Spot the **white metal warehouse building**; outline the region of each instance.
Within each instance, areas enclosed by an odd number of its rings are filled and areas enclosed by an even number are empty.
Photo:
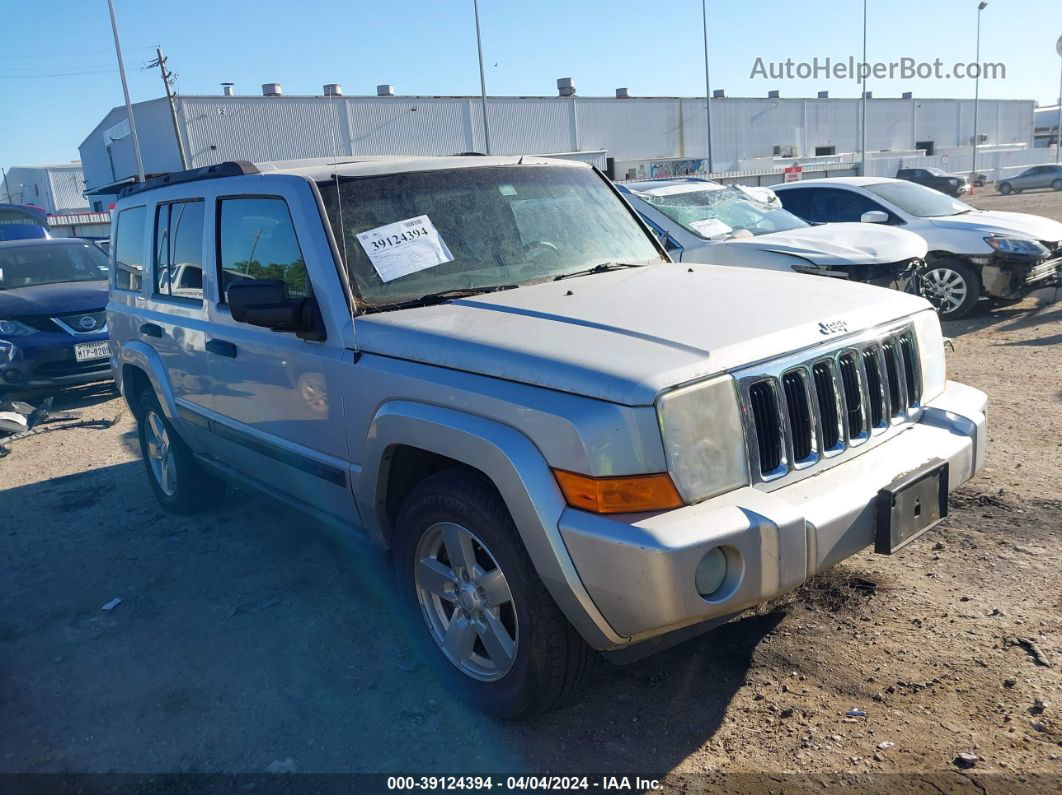
[[[53,214],[84,212],[91,208],[83,193],[85,187],[81,163],[76,161],[68,163],[15,166],[6,171],[0,185],[0,201],[6,203],[35,205]]]
[[[268,161],[328,156],[413,154],[442,155],[485,150],[480,97],[398,96],[215,96],[181,96],[177,101],[176,124],[165,97],[133,105],[146,174],[181,170],[180,144],[191,168],[232,160]],[[487,97],[487,108],[493,154],[564,154],[611,167],[618,178],[630,175],[631,164],[670,158],[704,158],[707,153],[705,99],[665,97],[630,98],[565,96],[557,97]],[[752,168],[748,161],[779,156],[841,158],[859,152],[860,99],[841,98],[713,98],[711,104],[715,172]],[[867,101],[867,151],[915,155],[918,148],[939,156],[971,145],[974,127],[974,100],[901,98],[872,98]],[[125,107],[117,107],[107,114],[80,146],[87,190],[104,193],[136,176],[135,162]],[[977,127],[982,145],[1021,149],[1032,148],[1034,139],[1034,103],[1030,100],[980,100]]]

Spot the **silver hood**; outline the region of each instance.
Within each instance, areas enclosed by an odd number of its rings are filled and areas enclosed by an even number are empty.
[[[717,245],[748,247],[798,256],[815,264],[834,267],[858,264],[889,264],[915,258],[925,258],[928,246],[923,238],[908,231],[881,225],[862,223],[832,223],[760,235],[750,238],[730,240]]]
[[[957,215],[937,218],[929,218],[935,227],[965,231],[975,231],[987,234],[996,233],[1037,240],[1055,242],[1062,241],[1062,223],[1043,217],[1025,213],[998,211],[975,211]]]
[[[891,290],[823,277],[711,265],[662,264],[534,285],[438,305],[357,316],[354,323],[358,350],[545,387],[628,405],[651,405],[662,389],[811,346],[836,342],[839,335],[824,336],[819,323],[843,320],[851,333],[930,308],[923,299]]]

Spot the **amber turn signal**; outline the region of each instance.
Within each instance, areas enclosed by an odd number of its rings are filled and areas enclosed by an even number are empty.
[[[683,502],[668,474],[659,474],[602,478],[590,477],[555,468],[553,472],[568,505],[584,510],[601,514],[624,513],[670,510],[682,506]]]

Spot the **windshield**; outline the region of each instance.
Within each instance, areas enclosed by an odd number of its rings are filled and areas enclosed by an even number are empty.
[[[896,206],[909,214],[920,217],[933,217],[950,216],[972,211],[972,207],[935,190],[915,183],[898,181],[863,185],[864,189]]]
[[[95,245],[86,242],[78,243],[43,244],[6,247],[0,249],[0,290],[22,287],[61,283],[105,280],[107,276],[108,257]]]
[[[755,236],[806,227],[810,224],[785,210],[760,201],[736,186],[700,186],[693,184],[672,186],[659,193],[644,193],[632,191],[641,199],[694,234],[705,239],[717,238],[722,239],[737,237],[742,230]]]
[[[666,261],[652,239],[600,176],[587,167],[533,165],[489,166],[344,179],[318,184],[355,292],[363,306],[372,307],[410,301],[438,292],[529,284],[609,262],[645,263]]]
[[[935,167],[930,167],[925,170],[930,174],[936,176],[948,176],[947,172],[939,168]]]

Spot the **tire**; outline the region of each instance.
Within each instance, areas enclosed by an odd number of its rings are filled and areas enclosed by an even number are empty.
[[[1000,182],[997,187],[997,191],[1002,195],[1006,195],[1010,194],[1013,190],[1013,186],[1008,182]]]
[[[1062,179],[1057,179],[1051,182],[1051,188],[1056,191],[1062,191]]]
[[[568,622],[537,575],[507,509],[491,483],[477,473],[453,467],[426,478],[408,495],[397,517],[393,562],[402,606],[427,661],[449,690],[468,704],[494,717],[511,718],[542,713],[572,700],[590,679],[598,657]],[[472,565],[451,564],[450,554]]]
[[[920,274],[922,295],[935,306],[942,320],[956,320],[965,317],[974,309],[980,297],[981,286],[978,274],[968,265],[958,260],[950,259],[940,259],[926,266]]]
[[[137,398],[137,432],[142,457],[151,487],[157,500],[166,510],[179,514],[191,514],[210,509],[216,505],[224,492],[224,483],[206,472],[197,464],[190,450],[166,418],[157,398],[152,389],[145,389]]]

